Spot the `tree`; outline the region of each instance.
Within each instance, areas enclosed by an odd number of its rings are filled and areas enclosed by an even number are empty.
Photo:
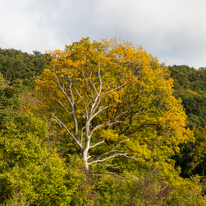
[[[80,202],[84,202],[86,198],[86,194],[89,188],[83,185],[81,191],[79,191],[79,187],[85,179],[85,175],[81,168],[83,167],[81,160],[77,158],[71,157],[68,164],[66,164],[64,159],[60,157],[54,148],[46,141],[48,136],[48,127],[46,122],[28,111],[24,112],[19,101],[23,91],[21,88],[21,81],[17,81],[10,87],[0,74],[0,157],[0,204],[13,205],[67,205],[72,201],[74,197]]]
[[[46,59],[47,56],[37,51],[34,51],[32,55],[25,52],[20,51],[13,49],[1,49],[0,47],[0,71],[5,79],[11,83],[12,85],[15,80],[20,79],[23,81],[23,85],[25,85],[30,89],[32,89],[34,85],[33,77],[39,75],[40,75],[44,68],[46,68],[49,64],[49,59]]]
[[[44,70],[42,74],[36,81],[36,85],[35,89],[41,102],[39,106],[48,111],[52,112],[52,116],[55,121],[77,146],[77,152],[81,153],[83,161],[88,171],[90,165],[103,164],[108,161],[106,173],[118,175],[110,171],[110,165],[118,164],[119,160],[124,162],[123,158],[143,161],[148,160],[148,168],[152,165],[156,168],[168,170],[168,164],[174,165],[170,158],[173,153],[179,149],[178,144],[182,142],[187,141],[190,137],[189,131],[185,131],[185,124],[186,116],[182,108],[180,101],[175,99],[172,95],[172,79],[169,78],[169,73],[166,67],[160,64],[158,59],[149,54],[140,47],[136,47],[129,42],[122,41],[118,42],[117,39],[106,40],[90,43],[89,38],[83,39],[79,42],[67,47],[63,51],[56,50],[50,53],[51,57],[51,61],[50,68]],[[130,166],[134,167],[135,163]]]
[[[190,125],[202,126],[203,128],[206,124],[205,115],[205,91],[206,81],[205,83],[206,77],[206,69],[202,67],[197,70],[193,68],[183,65],[178,66],[176,65],[172,65],[174,66],[169,66],[168,68],[171,72],[171,76],[174,80],[174,95],[176,98],[180,98],[182,99],[182,103],[186,112],[187,116],[187,120],[190,121]]]
[[[80,195],[76,194],[81,184],[85,179],[85,174],[81,171],[82,163],[77,159],[71,158],[69,164],[65,164],[64,159],[60,158],[57,152],[52,148],[48,144],[44,139],[47,134],[47,127],[45,123],[31,114],[22,114],[10,120],[9,124],[6,124],[6,128],[0,132],[0,146],[1,150],[0,155],[0,193],[1,191],[0,203],[7,202],[8,206],[12,202],[20,202],[24,200],[32,205],[68,205],[73,198],[73,196],[77,196],[81,200],[86,199],[86,196],[87,188],[83,188],[84,192]]]
[[[101,102],[101,98],[107,94],[119,89],[125,85],[121,85],[102,94],[102,89],[103,83],[100,72],[100,67],[99,65],[98,72],[99,84],[98,88],[94,84],[91,79],[91,73],[90,76],[90,86],[83,72],[83,76],[85,80],[88,91],[89,90],[91,97],[87,96],[90,103],[89,108],[88,106],[78,91],[76,90],[77,94],[81,100],[84,106],[84,111],[80,108],[76,102],[75,103],[72,87],[72,80],[69,85],[70,89],[70,97],[69,97],[60,83],[58,78],[55,72],[55,64],[54,67],[54,75],[56,79],[58,85],[62,92],[65,96],[69,103],[72,111],[68,111],[64,104],[60,100],[56,100],[60,103],[60,105],[64,107],[65,111],[70,114],[73,118],[74,124],[74,130],[75,128],[74,136],[72,133],[64,123],[57,117],[52,112],[52,116],[60,126],[64,130],[68,133],[70,137],[74,140],[79,147],[82,154],[83,161],[86,165],[86,169],[89,170],[89,165],[96,163],[102,162],[114,157],[123,156],[133,159],[137,160],[137,158],[134,158],[126,152],[117,153],[115,151],[119,144],[130,140],[130,138],[123,140],[119,141],[111,150],[106,153],[102,154],[94,160],[88,163],[88,159],[92,157],[89,156],[89,150],[105,142],[105,140],[100,141],[92,146],[91,143],[91,139],[94,132],[98,129],[104,127],[111,126],[114,124],[121,123],[124,121],[120,121],[119,118],[122,115],[128,112],[128,111],[121,112],[121,113],[111,120],[105,123],[92,127],[92,120],[100,113],[109,107],[100,106]],[[82,129],[81,134],[81,139],[79,139],[79,130],[78,132],[79,124],[75,112],[75,107],[80,109],[81,113],[85,118],[85,125]],[[82,143],[83,137],[83,130],[85,130],[85,144]],[[116,153],[103,159],[100,159],[114,152]],[[95,95],[93,91],[92,92],[91,85],[96,93]]]

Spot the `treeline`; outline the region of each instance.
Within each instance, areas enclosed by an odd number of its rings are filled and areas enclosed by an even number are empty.
[[[201,67],[197,70],[188,66],[183,65],[179,66],[173,65],[175,66],[170,66],[168,67],[171,72],[171,76],[174,80],[174,87],[175,91],[174,94],[176,98],[180,98],[182,99],[182,103],[184,106],[184,108],[188,117],[188,121],[192,124],[189,126],[200,126],[204,127],[206,124],[206,68]]]
[[[10,82],[11,85],[14,80],[20,79],[23,81],[23,85],[27,86],[30,89],[34,87],[34,79],[33,77],[40,75],[45,68],[48,67],[49,63],[50,63],[49,56],[45,54],[41,54],[41,53],[37,51],[33,51],[33,54],[29,54],[25,52],[20,51],[13,49],[1,49],[0,47],[0,71],[5,79],[6,80]]]
[[[181,149],[180,153],[176,155],[175,159],[176,161],[176,165],[181,167],[181,173],[183,177],[188,177],[192,175],[198,174],[203,177],[203,183],[205,176],[205,171],[206,163],[205,165],[206,155],[206,132],[205,128],[206,124],[206,68],[202,67],[197,70],[188,66],[184,65],[175,65],[168,67],[171,73],[171,77],[173,78],[174,82],[174,94],[176,98],[180,98],[184,107],[185,111],[187,115],[187,125],[194,133],[194,141],[186,143],[181,145]]]
[[[205,187],[206,129],[205,103],[206,81],[206,68],[196,70],[187,66],[172,66],[166,67],[150,54],[128,42],[120,41],[116,39],[90,42],[89,38],[83,38],[80,42],[67,46],[64,51],[57,50],[47,54],[42,54],[36,51],[30,54],[12,49],[0,49],[0,187],[0,205],[77,205],[126,205],[130,206],[163,205],[178,205],[183,206],[206,205]]]

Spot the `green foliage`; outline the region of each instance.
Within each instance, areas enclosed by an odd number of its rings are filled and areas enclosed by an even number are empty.
[[[206,197],[204,196],[202,196],[202,188],[200,184],[200,178],[199,176],[195,176],[188,179],[179,178],[178,181],[173,184],[173,190],[170,194],[166,199],[163,205],[170,206],[195,206],[193,205],[201,206],[205,206],[206,204]]]
[[[48,127],[46,122],[36,117],[31,113],[21,111],[20,105],[18,101],[21,87],[15,84],[13,86],[9,86],[6,84],[1,84],[3,88],[0,95],[1,111],[0,116],[2,121],[0,123],[0,202],[9,205],[69,205],[70,201],[72,201],[74,196],[78,197],[81,201],[84,201],[85,196],[80,195],[88,190],[88,187],[84,186],[82,188],[82,193],[78,194],[77,193],[78,189],[82,182],[86,177],[84,171],[80,169],[84,166],[78,158],[70,158],[70,162],[66,164],[64,159],[59,157],[56,151],[46,140],[48,136]],[[3,77],[1,83],[4,82]]]
[[[47,134],[47,127],[44,122],[35,118],[30,114],[26,115],[24,114],[20,114],[9,121],[1,131],[0,136],[1,159],[0,164],[0,179],[1,185],[0,189],[2,194],[1,198],[1,202],[12,197],[12,194],[18,195],[19,192],[24,194],[28,202],[34,202],[38,205],[52,205],[52,202],[57,205],[64,201],[69,202],[68,196],[71,195],[64,182],[64,178],[67,174],[67,170],[63,160],[60,159],[55,152],[48,148],[47,143],[43,141]]]
[[[100,180],[96,180],[95,190],[97,193],[97,201],[95,204],[100,206],[101,205],[107,206],[108,205],[123,205],[128,206],[132,205],[135,206],[158,205],[162,205],[164,200],[169,194],[171,192],[170,188],[166,186],[163,182],[154,178],[147,176],[141,176],[135,181],[127,180],[105,175],[106,176],[102,176]]]
[[[9,121],[10,121],[10,118],[19,111],[20,107],[19,97],[22,93],[23,91],[22,86],[22,82],[20,81],[15,81],[13,86],[8,86],[8,84],[4,79],[5,84],[2,89],[0,95],[0,129],[1,129],[5,128],[5,124]]]
[[[193,93],[189,94],[185,93],[187,94],[179,94],[178,97],[180,97],[182,99],[182,103],[184,106],[185,111],[188,116],[188,120],[195,124],[195,125],[204,127],[206,124],[206,93],[204,94],[195,94]]]
[[[125,179],[121,179],[110,175],[104,175],[98,179],[94,178],[93,188],[96,194],[96,200],[95,205],[106,205],[143,206],[170,206],[168,205],[177,206],[194,206],[192,205],[204,206],[206,203],[206,198],[202,196],[200,181],[200,178],[197,176],[190,179],[184,179],[177,176],[172,181],[169,185],[161,179],[161,174],[157,171],[151,171],[148,173],[137,175],[139,177],[134,181]]]
[[[66,46],[64,51],[56,51],[46,56],[37,51],[32,55],[11,49],[0,50],[0,79],[0,203],[8,206],[17,205],[68,205],[77,206],[108,205],[161,206],[172,205],[189,206],[197,205],[202,206],[206,205],[205,194],[205,184],[199,176],[191,176],[198,174],[204,178],[205,174],[206,138],[206,112],[205,108],[206,104],[206,68],[196,70],[187,66],[177,66],[169,67],[174,83],[174,96],[181,99],[190,122],[187,126],[193,128],[194,140],[191,132],[185,129],[185,121],[186,117],[181,105],[181,101],[175,99],[172,95],[172,80],[167,69],[159,63],[157,59],[140,48],[135,48],[127,42],[122,45],[115,40],[90,43],[89,37],[71,46]],[[63,131],[59,130],[51,119],[47,122],[46,118],[38,118],[37,116],[49,116],[47,112],[55,111],[62,120],[66,120],[67,127],[72,130],[73,126],[72,118],[65,114],[65,108],[60,108],[55,96],[65,103],[65,98],[58,89],[52,73],[53,64],[56,60],[56,55],[62,57],[57,60],[57,75],[67,89],[69,85],[69,75],[76,78],[73,85],[80,89],[82,97],[86,100],[86,95],[90,95],[89,91],[85,90],[85,82],[82,76],[82,72],[77,68],[83,68],[87,79],[92,70],[92,80],[97,84],[97,90],[99,84],[96,73],[97,63],[100,63],[106,84],[105,91],[120,85],[126,81],[130,82],[126,86],[102,98],[102,106],[110,106],[94,118],[92,122],[92,127],[110,120],[127,108],[129,112],[121,116],[120,121],[129,120],[125,123],[109,126],[95,132],[92,137],[92,146],[102,140],[106,142],[90,149],[91,161],[100,155],[110,150],[120,141],[131,137],[133,141],[126,141],[115,148],[119,152],[126,152],[135,158],[141,158],[141,161],[136,161],[122,157],[91,165],[91,171],[86,173],[77,147]],[[46,69],[37,80],[38,84],[36,90],[42,95],[41,110],[41,115],[38,114],[39,108],[35,108],[36,115],[30,112],[26,104],[35,100],[27,93],[33,86],[33,77],[40,74],[52,58],[51,68]],[[84,126],[84,118],[80,110],[85,108],[81,101],[75,93],[74,97],[81,108],[75,108],[80,127],[79,136]],[[91,102],[85,101],[88,108]],[[106,48],[110,52],[105,55]],[[83,132],[83,140],[86,133]],[[203,126],[198,128],[194,125]],[[170,157],[175,154],[174,159]],[[104,158],[110,156],[105,154]],[[124,179],[119,176],[129,178]],[[48,94],[52,91],[52,95]],[[179,177],[179,173],[183,178]]]
[[[171,76],[174,80],[174,90],[175,88],[174,94],[176,98],[181,98],[187,115],[188,115],[188,121],[189,121],[195,125],[204,127],[206,124],[206,72],[206,68],[201,67],[197,70],[188,66],[184,65],[176,66],[178,65],[174,65],[167,68],[171,71]]]
[[[88,149],[88,156],[92,156],[89,160],[91,164],[98,161],[102,163],[106,158],[113,159],[108,163],[113,164],[122,163],[125,168],[126,161],[122,160],[127,157],[137,158],[144,163],[145,167],[152,166],[161,170],[169,171],[170,169],[166,169],[171,162],[171,169],[173,164],[170,158],[178,148],[179,143],[184,142],[191,138],[190,132],[185,129],[185,124],[186,116],[180,102],[173,97],[172,80],[169,76],[168,69],[159,63],[158,59],[149,54],[141,48],[135,47],[132,43],[124,41],[119,42],[115,39],[89,42],[89,38],[82,38],[79,43],[72,46],[66,46],[65,51],[55,50],[50,53],[52,61],[49,68],[44,70],[42,74],[36,80],[35,92],[37,92],[39,103],[39,108],[45,111],[59,119],[58,123],[64,127],[64,137],[71,137],[71,140],[63,142],[70,145],[71,141],[76,141],[79,145],[73,151],[77,148],[77,153],[83,153],[85,147],[84,143],[90,132],[94,129],[88,142],[92,145],[98,144],[94,149]],[[117,123],[106,124],[105,128],[100,127],[101,132],[95,128],[99,128],[98,125],[104,124],[118,119]],[[119,154],[116,156],[123,156],[119,162],[118,158],[112,158],[112,155],[119,152],[123,154],[128,153],[124,156]],[[92,105],[98,95],[102,97],[97,102],[96,106]],[[107,154],[117,143],[119,147]],[[101,85],[101,76],[104,76],[104,80]],[[81,132],[83,139],[81,142],[77,142],[81,139]],[[87,131],[85,131],[86,124],[88,124]],[[97,143],[103,140],[102,145]],[[99,95],[97,91],[102,88]],[[91,116],[97,112],[93,119]],[[71,151],[71,145],[68,150],[67,152]],[[99,77],[97,71],[100,67],[99,75]],[[76,134],[75,138],[70,134]],[[131,169],[135,167],[132,163]],[[56,69],[55,76],[53,69]],[[67,135],[65,131],[70,131]],[[91,112],[94,107],[95,111]],[[67,145],[63,148],[68,148]]]
[[[157,58],[128,42],[118,42],[117,39],[90,42],[88,38],[83,38],[79,43],[66,47],[64,51],[56,50],[50,53],[51,63],[36,80],[35,92],[37,92],[39,102],[38,109],[48,114],[52,112],[54,118],[64,130],[55,130],[62,137],[60,141],[62,156],[79,156],[86,147],[82,146],[88,134],[90,134],[89,129],[113,120],[117,116],[118,124],[108,124],[100,130],[96,130],[90,137],[91,145],[99,144],[89,150],[87,154],[91,174],[95,175],[108,174],[99,178],[93,178],[85,180],[85,185],[91,185],[93,192],[84,193],[82,201],[75,197],[71,201],[72,205],[94,204],[99,205],[162,205],[167,204],[186,205],[188,198],[192,197],[189,204],[193,204],[198,199],[202,200],[199,181],[179,178],[180,169],[175,167],[175,160],[170,158],[180,150],[180,144],[193,140],[191,131],[186,129],[186,116],[180,101],[173,96],[173,81],[169,76],[169,70],[158,62]],[[185,66],[180,68],[176,67],[173,73],[179,79],[175,81],[175,88],[180,89],[174,94],[192,98],[196,100],[187,108],[192,111],[199,100],[196,101],[197,92],[191,90],[189,75],[195,69]],[[91,111],[91,106],[98,94],[99,88],[103,88],[100,92],[102,96],[96,109],[98,113],[89,124],[85,133],[85,120],[90,114],[86,111]],[[135,181],[112,178],[111,174],[129,178]],[[129,155],[130,159],[126,159],[124,155],[114,159],[116,152]],[[125,83],[128,83],[118,89],[108,93],[108,91]],[[82,141],[76,146],[72,142],[75,138]],[[97,70],[99,65],[101,73],[98,77]],[[104,76],[104,84],[102,84],[100,75]],[[74,121],[78,121],[78,127],[75,127]],[[150,171],[152,176],[146,176]],[[68,134],[63,132],[69,130]],[[194,186],[196,193],[192,190]],[[138,161],[133,161],[138,157]],[[121,112],[123,115],[118,116]],[[55,68],[55,76],[53,71]],[[101,105],[101,109],[97,108]]]
[[[184,177],[189,177],[196,174],[201,175],[204,179],[205,177],[205,170],[206,164],[205,166],[206,156],[206,128],[200,128],[202,127],[198,128],[193,129],[195,141],[186,143],[180,145],[180,151],[174,158],[176,162],[176,167],[180,166],[181,168],[181,176]]]
[[[184,65],[179,66],[176,65],[168,67],[171,73],[171,76],[174,80],[174,87],[175,89],[174,94],[177,98],[181,98],[185,111],[187,115],[188,125],[187,125],[194,133],[194,142],[191,142],[180,144],[180,152],[176,154],[174,158],[176,162],[176,166],[181,168],[181,176],[185,177],[189,177],[192,175],[198,174],[204,177],[204,172],[205,164],[204,166],[205,156],[205,137],[206,115],[206,68],[200,68],[197,70]]]
[[[15,80],[20,79],[23,81],[23,85],[25,85],[31,89],[32,88],[34,83],[33,81],[33,77],[39,75],[40,75],[43,70],[43,69],[47,67],[50,61],[46,59],[47,56],[37,51],[34,51],[32,55],[25,52],[20,51],[13,49],[1,49],[0,47],[0,71],[3,75],[4,78],[12,84]]]

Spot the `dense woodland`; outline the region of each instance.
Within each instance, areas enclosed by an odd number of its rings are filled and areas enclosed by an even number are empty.
[[[31,54],[11,49],[0,49],[0,181],[0,205],[27,205],[32,206],[67,205],[78,206],[82,205],[157,206],[183,206],[206,205],[206,96],[206,68],[195,69],[185,65],[175,65],[167,67],[140,47],[135,47],[132,43],[115,39],[90,42],[89,38],[84,38],[72,45],[66,46],[63,51],[57,50],[42,54],[36,50]]]

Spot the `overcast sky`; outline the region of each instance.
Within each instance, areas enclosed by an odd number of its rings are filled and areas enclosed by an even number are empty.
[[[24,51],[30,53],[35,50],[40,51],[43,53],[47,50],[59,49],[64,50],[65,44],[70,45],[73,41],[78,41],[83,37],[90,37],[90,39],[98,41],[102,38],[106,38],[121,37],[130,41],[136,45],[141,45],[151,54],[158,57],[161,63],[165,61],[166,65],[182,64],[197,68],[202,67],[206,67],[206,0],[17,0],[0,0],[0,48],[12,48]]]

